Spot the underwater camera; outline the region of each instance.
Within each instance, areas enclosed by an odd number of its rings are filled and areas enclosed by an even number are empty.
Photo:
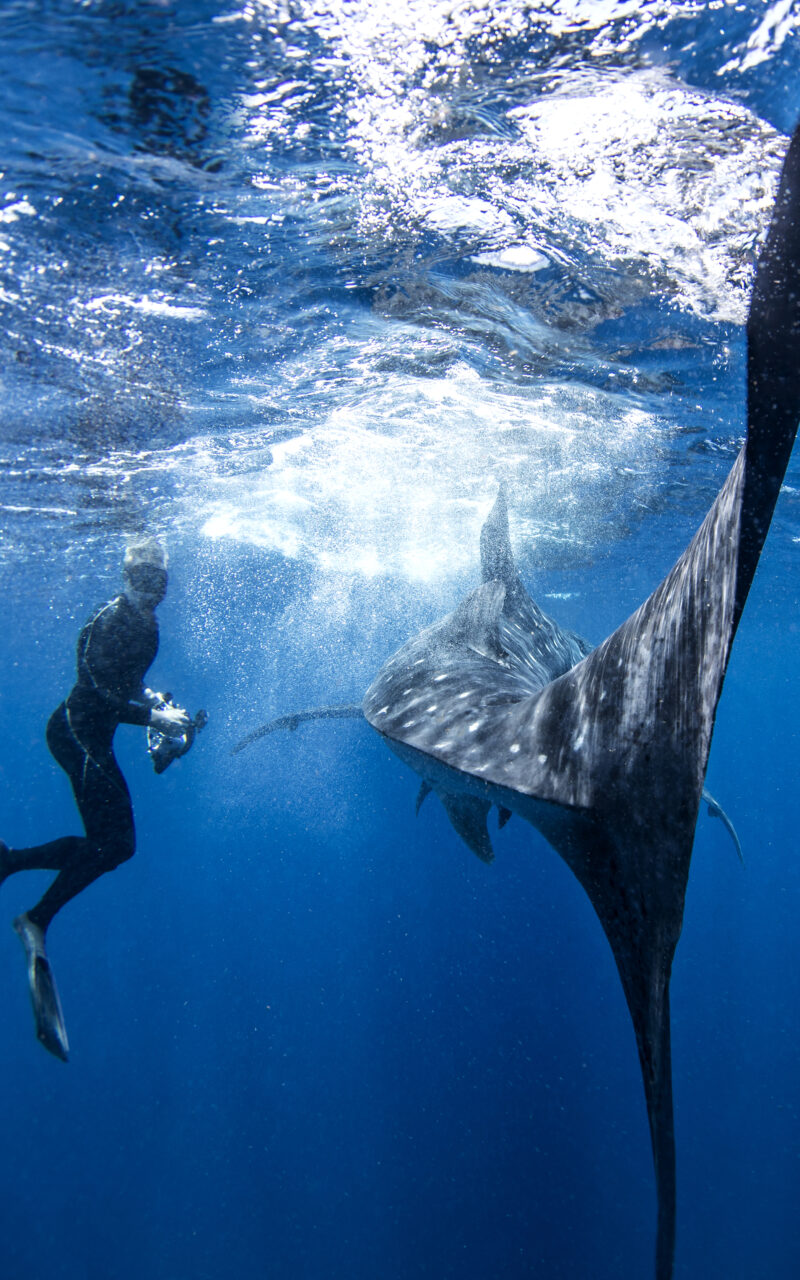
[[[178,736],[170,736],[159,731],[152,726],[148,727],[147,736],[147,750],[157,774],[163,773],[172,762],[187,753],[193,744],[197,733],[208,723],[208,713],[201,709],[194,716],[185,732]],[[186,710],[174,702],[170,693],[151,695],[151,705],[153,709],[173,708],[179,710]]]

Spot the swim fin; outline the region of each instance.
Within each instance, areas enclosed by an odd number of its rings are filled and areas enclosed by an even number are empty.
[[[13,926],[24,947],[28,966],[28,979],[37,1037],[44,1048],[64,1062],[68,1061],[69,1047],[67,1034],[57,988],[46,952],[44,932],[24,914],[14,919]]]

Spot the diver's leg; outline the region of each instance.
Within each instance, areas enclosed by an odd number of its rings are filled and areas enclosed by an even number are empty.
[[[38,845],[22,849],[10,848],[0,840],[0,884],[10,875],[21,871],[36,870],[50,870],[61,871],[76,865],[85,856],[87,843],[85,837],[67,836]],[[86,759],[86,755],[70,730],[65,706],[63,702],[51,716],[47,726],[46,737],[51,754],[68,776],[77,799],[82,782]]]
[[[78,865],[61,871],[36,905],[26,913],[27,919],[45,933],[55,915],[62,907],[85,889],[103,874],[113,869],[123,860],[109,862],[96,850],[92,850]]]
[[[43,1047],[63,1061],[68,1061],[69,1043],[55,979],[47,955],[45,938],[47,929],[56,912],[103,873],[133,854],[134,836],[132,811],[125,787],[124,794],[103,776],[88,788],[91,796],[101,807],[102,818],[86,824],[93,830],[98,825],[105,828],[106,836],[116,835],[115,841],[100,847],[89,838],[77,842],[85,851],[75,863],[61,870],[38,904],[15,919],[13,925],[25,949],[29,989],[37,1036]]]
[[[0,849],[0,869],[19,870],[56,863],[59,874],[36,906],[12,922],[26,953],[28,980],[38,1040],[47,1050],[67,1062],[69,1045],[57,989],[46,951],[45,935],[52,918],[61,907],[105,871],[133,855],[135,844],[133,812],[127,787],[109,745],[93,754],[90,744],[81,743],[72,730],[63,704],[48,722],[47,739],[52,754],[68,774],[86,832],[85,838],[68,837],[31,850],[17,851],[16,865],[9,849]]]
[[[132,806],[126,782],[111,752],[99,761],[87,758],[79,783],[72,779],[77,803],[86,829],[86,839],[80,842],[83,848],[73,864],[65,865],[38,903],[26,913],[27,919],[44,933],[55,915],[62,907],[100,876],[131,857],[135,850],[135,831]]]
[[[8,876],[21,871],[36,870],[49,870],[62,871],[79,862],[85,855],[87,842],[84,837],[68,836],[59,838],[44,844],[25,849],[10,848],[0,843],[0,884]]]
[[[28,981],[37,1037],[45,1049],[64,1061],[68,1060],[69,1044],[56,984],[46,951],[44,927],[24,913],[12,922],[25,951]],[[84,860],[88,845],[87,838],[64,837],[40,846],[22,850],[3,850],[0,860],[0,870],[8,874],[16,871],[34,869],[56,869],[60,876],[69,874],[68,868],[76,869]],[[70,731],[64,704],[52,715],[47,727],[47,742],[53,756],[67,773],[75,795],[86,773],[87,755]]]

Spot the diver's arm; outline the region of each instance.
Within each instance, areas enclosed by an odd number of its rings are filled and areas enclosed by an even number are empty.
[[[109,702],[113,704],[120,723],[124,723],[146,727],[153,723],[153,713],[149,705],[132,700],[127,701],[108,698]]]
[[[182,707],[168,706],[153,707],[149,712],[149,725],[157,731],[168,737],[180,737],[187,732],[192,722],[188,714]]]
[[[193,722],[187,711],[173,702],[171,693],[161,693],[144,686],[143,691],[143,698],[150,709],[150,718],[147,726],[168,737],[179,737],[185,734]]]

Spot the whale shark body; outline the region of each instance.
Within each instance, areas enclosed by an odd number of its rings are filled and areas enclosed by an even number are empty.
[[[716,711],[732,644],[770,523],[800,418],[800,128],[787,153],[768,235],[758,263],[747,327],[748,363],[747,439],[718,497],[689,545],[662,582],[633,615],[596,649],[556,624],[530,598],[517,571],[510,543],[506,496],[502,489],[481,533],[481,584],[447,617],[405,643],[379,671],[359,707],[334,707],[286,716],[247,736],[238,748],[279,726],[293,728],[304,719],[362,714],[390,747],[422,779],[417,807],[431,790],[438,795],[457,834],[485,862],[493,857],[486,816],[497,805],[502,825],[512,813],[536,827],[571,868],[592,902],[614,954],[636,1035],[652,1143],[658,1203],[655,1280],[672,1277],[675,1234],[675,1156],[671,1072],[669,986],[673,958],[681,929],[691,853]]]

